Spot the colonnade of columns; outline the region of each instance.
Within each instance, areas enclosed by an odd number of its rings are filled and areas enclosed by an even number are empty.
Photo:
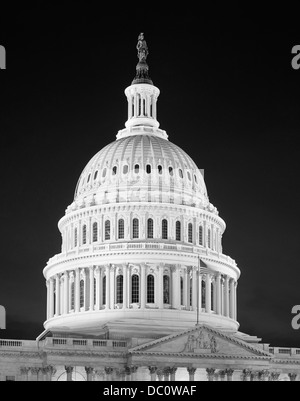
[[[214,313],[237,321],[237,282],[228,276],[213,272],[199,272],[198,268],[178,265],[169,267],[164,264],[152,267],[145,264],[134,265],[124,264],[122,265],[91,266],[87,268],[79,268],[62,273],[50,278],[47,282],[47,319],[73,313],[91,311],[128,309],[134,303],[136,308],[170,309],[196,311],[209,314]],[[133,275],[137,281],[133,284]],[[151,275],[153,280],[148,280]]]
[[[52,366],[46,366],[41,368],[37,367],[23,367],[20,369],[21,377],[21,381],[52,381],[52,379],[56,372],[56,369]]]

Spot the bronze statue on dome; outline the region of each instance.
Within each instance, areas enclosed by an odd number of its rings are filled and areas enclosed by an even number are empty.
[[[149,53],[147,44],[144,38],[144,33],[142,33],[139,35],[137,47],[138,52],[138,56],[139,60],[141,63],[145,63],[148,55]]]

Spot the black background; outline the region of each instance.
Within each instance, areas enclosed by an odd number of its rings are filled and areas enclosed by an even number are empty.
[[[138,34],[144,31],[150,53],[148,58],[151,78],[161,91],[158,106],[158,119],[172,141],[184,149],[204,171],[211,202],[218,208],[227,225],[224,241],[224,252],[236,260],[242,272],[239,284],[238,302],[241,331],[258,336],[275,346],[300,346],[300,333],[291,329],[292,306],[300,304],[299,233],[299,109],[300,71],[291,69],[292,47],[300,44],[299,24],[291,18],[297,11],[290,8],[287,18],[281,13],[261,15],[261,9],[248,10],[234,9],[206,11],[202,6],[192,7],[190,3],[162,7],[154,3],[112,4],[112,9],[103,8],[102,2],[89,3],[61,2],[59,6],[47,5],[39,6],[34,2],[21,9],[16,5],[14,10],[1,10],[1,25],[0,43],[7,49],[7,70],[0,72],[1,105],[0,114],[1,168],[0,225],[1,254],[0,275],[0,303],[6,307],[8,316],[7,330],[1,332],[1,337],[33,339],[42,332],[46,308],[46,289],[42,271],[48,259],[60,251],[61,239],[56,225],[73,199],[76,184],[82,170],[93,155],[113,140],[127,119],[127,102],[123,91],[134,78],[137,60],[136,47]]]

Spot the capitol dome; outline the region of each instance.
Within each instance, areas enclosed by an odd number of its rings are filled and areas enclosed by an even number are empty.
[[[124,137],[108,145],[93,157],[84,170],[80,177],[75,194],[75,201],[70,209],[92,204],[100,204],[141,201],[159,202],[160,198],[165,202],[180,204],[192,205],[196,207],[207,208],[209,204],[207,192],[202,173],[190,157],[179,147],[158,135],[156,130],[151,127],[144,126],[132,128],[135,135]]]
[[[123,130],[118,132],[117,140],[105,147],[91,159],[80,176],[73,200],[58,225],[62,238],[62,251],[50,259],[44,270],[47,288],[47,317],[45,329],[57,336],[64,335],[88,336],[120,339],[135,338],[160,338],[179,330],[202,324],[232,332],[237,332],[239,325],[237,321],[237,283],[241,273],[235,261],[223,253],[222,241],[226,226],[215,207],[209,202],[203,172],[183,150],[169,141],[167,133],[161,129],[157,117],[157,102],[160,92],[150,78],[146,60],[148,53],[145,41],[140,39],[138,47],[139,62],[135,79],[125,91],[128,104],[128,119]]]

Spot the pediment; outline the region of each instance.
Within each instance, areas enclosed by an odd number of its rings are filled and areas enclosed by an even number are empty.
[[[222,357],[226,356],[235,357],[252,357],[271,358],[271,354],[268,353],[259,348],[249,344],[237,338],[233,335],[226,334],[222,332],[204,325],[193,329],[156,340],[146,344],[134,348],[130,350],[130,353],[135,354],[139,354],[143,353],[148,354],[154,354],[185,355],[193,357]]]

